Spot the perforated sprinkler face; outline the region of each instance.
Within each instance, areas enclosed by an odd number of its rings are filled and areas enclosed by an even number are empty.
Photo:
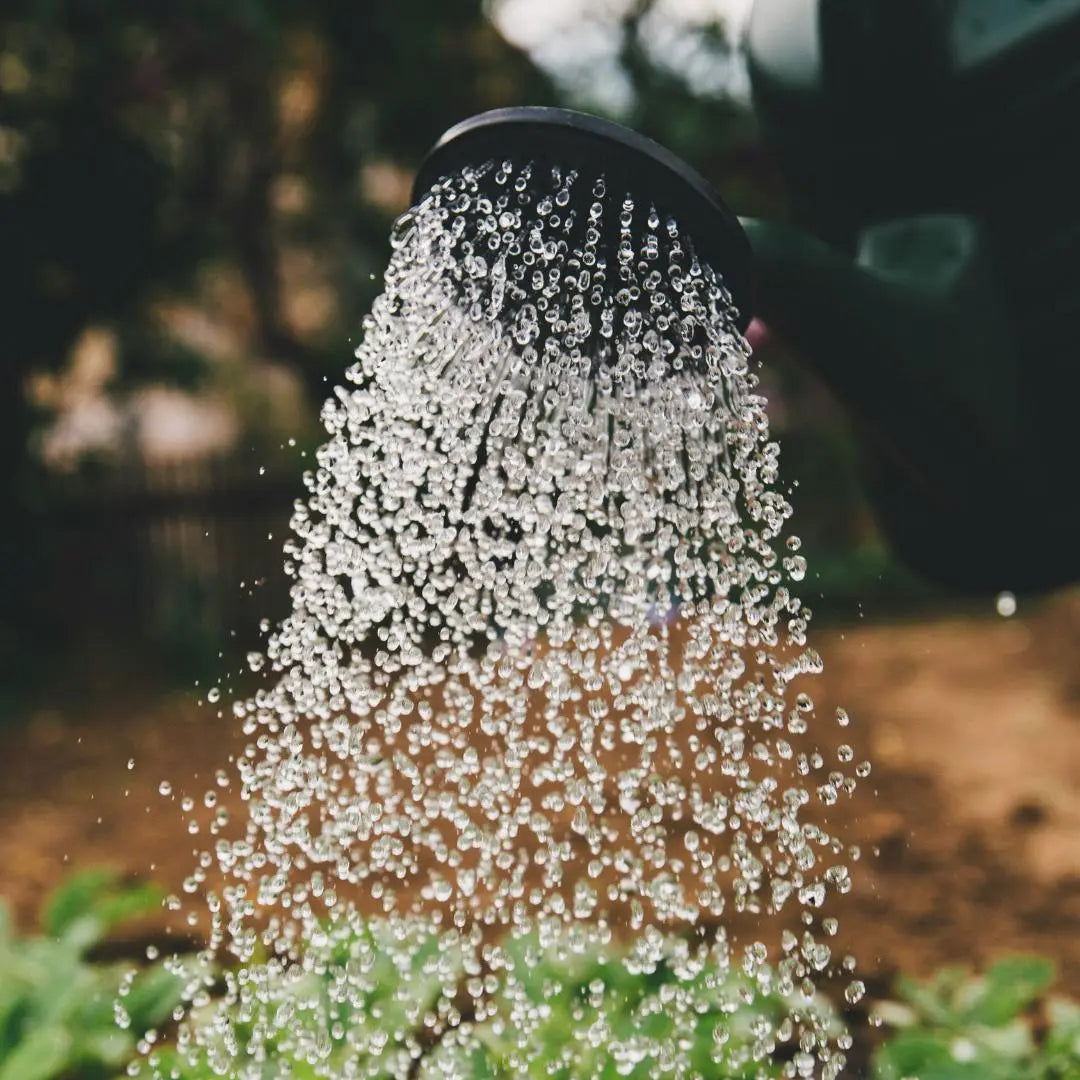
[[[627,248],[644,239],[646,222],[657,221],[651,228],[658,244],[649,253],[654,270],[664,273],[671,253],[668,220],[678,221],[679,254],[686,264],[696,261],[707,264],[722,284],[738,330],[745,330],[751,315],[751,265],[749,244],[736,218],[702,176],[664,147],[623,126],[572,110],[538,107],[497,109],[469,119],[447,131],[427,156],[414,184],[414,203],[420,203],[438,181],[467,170],[483,196],[496,202],[506,192],[495,182],[501,166],[525,167],[524,182],[519,172],[516,191],[501,205],[501,212],[543,202],[542,195],[563,196],[554,210],[560,220],[560,237],[569,251],[589,244],[600,267],[625,269]],[[624,311],[632,310],[648,317],[651,297],[641,292],[624,299],[614,317],[618,328]],[[526,252],[504,254],[511,278]],[[621,205],[629,198],[635,213],[629,217]],[[476,246],[477,236],[462,236]]]

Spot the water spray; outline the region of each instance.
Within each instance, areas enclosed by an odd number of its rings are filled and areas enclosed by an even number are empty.
[[[187,996],[212,1016],[182,1029],[193,1057],[254,1078],[271,1039],[294,1050],[322,1076],[341,1075],[333,1018],[377,994],[386,962],[403,971],[421,954],[432,999],[407,1007],[412,1023],[393,1044],[361,1023],[338,1023],[354,1076],[412,1077],[427,1049],[433,1075],[466,1075],[445,1056],[501,1053],[506,1075],[542,1075],[560,1067],[536,1063],[553,995],[571,971],[591,964],[588,1023],[556,1052],[584,1071],[601,1059],[625,1075],[703,1076],[784,1059],[790,1076],[837,1077],[851,1040],[816,984],[829,971],[853,1003],[864,991],[824,909],[850,889],[858,851],[828,826],[828,808],[851,796],[870,769],[847,743],[822,753],[806,683],[823,665],[806,637],[810,614],[796,593],[806,572],[744,331],[752,304],[747,241],[739,224],[699,176],[660,147],[615,125],[568,111],[522,109],[485,114],[449,132],[421,171],[415,205],[395,223],[384,290],[365,319],[355,363],[321,410],[326,436],[295,509],[285,555],[293,608],[251,662],[267,683],[232,712],[252,741],[235,766],[249,814],[240,837],[219,836],[184,888],[206,894],[211,938]],[[218,1002],[205,1002],[208,971],[222,955],[237,973]],[[645,973],[657,989],[620,1003],[618,986]],[[307,1019],[280,1030],[299,984]],[[535,968],[558,961],[537,988]]]

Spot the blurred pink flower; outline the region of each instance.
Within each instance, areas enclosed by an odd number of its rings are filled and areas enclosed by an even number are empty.
[[[746,331],[746,338],[751,347],[755,350],[768,343],[770,337],[770,333],[767,326],[759,318],[753,318],[750,323]]]

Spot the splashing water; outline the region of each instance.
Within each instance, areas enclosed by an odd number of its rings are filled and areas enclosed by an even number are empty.
[[[711,1023],[715,1060],[742,1068],[777,1059],[789,1076],[838,1075],[846,1042],[814,996],[817,973],[841,966],[818,929],[827,894],[850,889],[849,852],[814,816],[855,789],[850,747],[831,771],[807,742],[813,703],[789,684],[822,666],[805,639],[809,614],[790,588],[806,574],[797,538],[784,534],[791,507],[777,489],[778,455],[726,289],[673,222],[592,177],[504,162],[446,178],[396,224],[391,262],[347,379],[322,409],[327,434],[285,550],[294,609],[249,663],[271,678],[233,711],[253,740],[238,768],[249,815],[242,832],[205,853],[186,889],[205,891],[212,924],[209,957],[232,956],[224,997],[210,997],[208,968],[190,969],[181,1048],[228,1076],[264,1077],[268,1057],[290,1051],[321,1076],[460,1076],[479,1025],[494,1024],[513,1075],[558,1075],[571,1056],[612,1063],[617,1075],[702,1076],[687,1035]],[[535,1040],[563,969],[599,964],[562,1061],[537,1065]],[[622,1025],[610,998],[616,969],[664,974]],[[779,1016],[757,1015],[743,1050],[725,1050],[730,1013],[770,993],[787,1002]],[[379,991],[409,971],[415,997],[392,995],[378,1026],[364,1019]],[[435,1048],[440,1066],[418,1073]]]

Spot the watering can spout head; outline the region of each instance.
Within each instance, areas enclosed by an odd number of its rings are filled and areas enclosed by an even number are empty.
[[[751,263],[749,246],[737,219],[704,178],[665,147],[619,124],[581,112],[551,107],[524,106],[496,109],[467,119],[445,132],[428,153],[414,183],[413,202],[418,205],[439,181],[467,168],[479,170],[489,163],[509,162],[532,166],[532,181],[539,186],[550,180],[552,169],[577,174],[564,214],[574,214],[583,227],[588,223],[596,178],[604,178],[607,201],[631,195],[636,208],[654,208],[660,217],[676,219],[680,237],[690,238],[694,255],[720,275],[732,299],[738,328],[744,331],[751,318]],[[613,249],[619,240],[618,232],[603,238]]]

